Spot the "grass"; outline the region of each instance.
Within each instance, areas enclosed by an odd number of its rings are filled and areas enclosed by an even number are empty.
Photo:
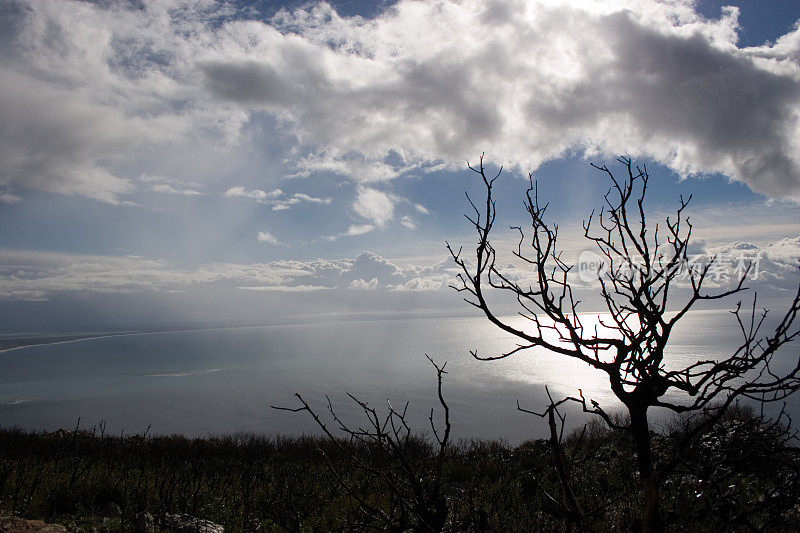
[[[371,447],[346,441],[343,448],[318,437],[273,437],[242,435],[195,439],[178,436],[110,436],[101,430],[33,433],[16,428],[0,429],[0,512],[66,524],[78,529],[101,525],[109,530],[132,530],[136,514],[145,511],[157,517],[167,513],[185,513],[224,525],[227,531],[318,531],[366,529],[360,501],[388,512],[402,503],[398,494],[375,471],[399,467]],[[664,511],[670,529],[700,531],[768,529],[788,529],[800,519],[796,495],[800,493],[800,455],[783,427],[767,425],[747,411],[737,411],[682,451],[680,464],[664,484]],[[448,506],[447,529],[454,531],[557,531],[565,528],[559,505],[561,490],[546,440],[530,441],[515,447],[496,441],[461,442],[447,450],[440,478],[432,476],[436,449],[428,440],[416,436],[403,445],[406,459],[419,477],[442,490]],[[637,531],[640,527],[640,499],[634,455],[626,436],[592,424],[586,430],[566,437],[562,446],[570,462],[571,485],[588,519],[586,527],[592,530]],[[671,457],[682,428],[679,424],[654,440],[660,457]],[[406,516],[397,528],[416,527],[412,517]],[[363,464],[373,465],[377,470],[364,469]]]

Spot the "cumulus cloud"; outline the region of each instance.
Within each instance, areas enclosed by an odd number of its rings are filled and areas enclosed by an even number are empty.
[[[507,0],[439,2],[399,2],[379,19],[341,18],[326,4],[280,14],[268,25],[247,27],[248,35],[259,44],[236,47],[237,57],[200,65],[209,92],[248,109],[262,109],[279,115],[302,143],[324,147],[329,157],[358,152],[368,160],[377,161],[393,150],[409,161],[460,163],[485,149],[497,161],[527,170],[571,150],[593,157],[622,153],[651,157],[685,175],[720,171],[760,192],[776,196],[800,196],[800,161],[798,147],[800,96],[799,29],[770,46],[742,50],[736,46],[737,9],[726,9],[719,20],[707,20],[695,11],[693,2],[599,1],[569,2]]]
[[[334,259],[317,259],[309,261],[285,260],[251,264],[213,263],[194,268],[176,268],[162,261],[134,256],[99,256],[36,251],[0,250],[0,300],[46,300],[57,294],[89,292],[94,293],[128,293],[202,290],[203,287],[217,286],[254,291],[309,291],[326,289],[339,290],[429,291],[446,290],[454,281],[458,269],[450,259],[426,265],[398,265],[372,252],[363,252],[352,258]],[[697,251],[703,261],[715,255],[723,267],[707,281],[710,287],[729,287],[734,282],[737,269],[749,263],[755,263],[746,285],[759,292],[760,298],[786,298],[786,293],[796,291],[800,275],[798,260],[800,256],[800,236],[762,243],[737,242]],[[503,270],[505,275],[523,285],[534,282],[531,270],[510,265]],[[577,289],[586,288],[575,279]]]
[[[748,264],[751,268],[748,273],[746,285],[755,290],[770,294],[773,290],[795,292],[800,278],[800,237],[782,239],[761,244],[749,242],[735,242],[708,249],[707,254],[716,256],[720,267],[714,273],[718,275],[712,281],[725,286],[730,286],[736,282],[737,274],[742,275]]]
[[[349,288],[359,290],[376,290],[380,287],[377,278],[373,278],[369,281],[362,279],[357,279],[352,281]]]
[[[266,230],[257,232],[257,240],[260,242],[264,242],[272,245],[276,245],[280,244],[277,238]]]
[[[357,196],[352,208],[357,214],[373,223],[376,227],[383,227],[393,218],[396,199],[393,195],[368,187],[360,186],[357,191]]]
[[[199,45],[193,40],[203,33],[209,15],[218,21],[223,9],[208,2],[184,3],[146,3],[141,9],[122,3],[97,4],[86,2],[43,0],[35,2],[9,2],[0,7],[16,32],[0,63],[0,89],[4,96],[0,103],[0,184],[13,184],[17,187],[87,197],[110,203],[120,203],[120,197],[133,192],[133,183],[121,168],[149,149],[173,151],[213,139],[217,143],[235,137],[247,115],[243,110],[196,98],[198,91],[192,88],[193,67],[189,59]]]
[[[686,301],[691,292],[690,270],[698,274],[703,268],[709,267],[703,286],[710,292],[735,289],[740,279],[744,278],[745,292],[717,302],[724,307],[731,307],[738,299],[752,302],[753,295],[757,292],[759,301],[776,302],[778,307],[786,306],[797,291],[800,280],[800,236],[770,241],[736,241],[710,245],[702,241],[691,242],[687,254],[687,262],[681,265],[672,285],[672,303]],[[581,300],[599,302],[600,285],[594,272],[602,258],[590,247],[582,252],[579,256],[566,258],[566,262],[578,265],[569,274],[570,284],[579,291]],[[505,276],[522,286],[535,285],[537,281],[536,273],[525,265],[510,265],[501,270]]]
[[[351,259],[301,261],[287,260],[249,264],[215,263],[192,269],[174,268],[161,261],[132,256],[97,256],[34,251],[0,250],[0,300],[46,300],[56,294],[80,292],[107,293],[131,293],[151,291],[197,290],[204,286],[223,285],[244,290],[281,291],[305,291],[325,289],[436,290],[445,288],[453,277],[452,263],[444,261],[426,266],[398,266],[378,255],[371,252],[364,252]],[[269,232],[259,232],[259,240],[271,243]]]
[[[97,161],[102,157],[114,158],[132,144],[137,144],[143,134],[141,122],[133,118],[127,125],[121,112],[113,107],[85,102],[63,90],[46,87],[37,80],[0,68],[0,85],[4,96],[0,101],[0,159],[3,168],[0,172],[0,183],[64,194],[76,194],[111,203],[118,203],[118,196],[133,191],[132,181],[113,175]]]
[[[720,19],[710,21],[696,12],[694,0],[471,0],[399,1],[376,19],[342,18],[325,2],[283,12],[264,22],[232,3],[181,1],[136,4],[41,0],[12,6],[17,33],[13,48],[0,62],[0,185],[80,195],[115,204],[134,189],[122,169],[143,150],[203,145],[223,149],[247,137],[247,124],[265,114],[274,118],[283,138],[293,145],[285,160],[301,175],[331,171],[363,184],[391,180],[411,170],[458,168],[484,150],[494,161],[527,171],[569,152],[595,158],[622,153],[654,159],[685,175],[718,171],[767,195],[800,198],[800,26],[771,45],[749,48],[737,47],[737,9],[727,8]],[[272,208],[284,208],[305,200],[292,195]],[[379,227],[382,215],[370,212],[366,218]]]

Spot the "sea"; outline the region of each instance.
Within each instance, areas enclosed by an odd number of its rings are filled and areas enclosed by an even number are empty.
[[[385,416],[389,403],[397,412],[405,409],[408,422],[415,432],[431,435],[431,423],[442,425],[443,413],[437,395],[436,371],[425,355],[446,366],[442,393],[449,406],[453,435],[457,439],[501,439],[513,444],[546,435],[547,421],[518,409],[541,411],[547,404],[547,392],[555,399],[580,393],[614,413],[622,408],[609,391],[606,376],[580,362],[539,349],[522,351],[498,361],[481,361],[472,356],[493,356],[516,347],[516,341],[481,317],[423,318],[315,323],[131,334],[20,348],[0,353],[0,426],[18,426],[28,430],[82,429],[117,434],[181,434],[192,437],[242,433],[277,435],[319,434],[320,430],[307,412],[289,412],[272,406],[297,408],[300,394],[333,430],[336,426],[327,408],[331,407],[342,421],[353,427],[367,427],[369,420],[350,394]],[[666,361],[673,368],[702,359],[715,359],[730,353],[742,342],[734,316],[725,311],[692,311],[673,333]],[[797,365],[798,350],[794,344],[776,355],[777,368]],[[568,430],[583,425],[588,418],[573,407],[566,408]],[[800,398],[793,398],[786,409],[800,416]],[[656,424],[669,424],[668,414],[655,413]],[[597,315],[585,315],[586,323],[598,319]]]

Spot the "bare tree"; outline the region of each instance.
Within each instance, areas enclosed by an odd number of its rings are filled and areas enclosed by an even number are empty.
[[[731,355],[718,359],[700,360],[674,371],[665,366],[665,351],[674,327],[698,302],[721,299],[744,291],[749,267],[730,289],[707,290],[714,258],[703,265],[690,265],[688,253],[692,226],[684,212],[692,197],[680,199],[675,216],[667,219],[664,228],[647,226],[644,204],[649,178],[645,167],[634,166],[629,158],[618,158],[626,173],[619,179],[605,166],[591,165],[609,177],[612,186],[605,195],[603,208],[584,222],[584,236],[595,245],[603,263],[597,274],[606,317],[597,325],[585,327],[569,277],[573,266],[564,261],[557,245],[558,227],[544,222],[547,205],[540,205],[533,176],[524,201],[531,225],[527,236],[521,227],[511,227],[519,233],[519,242],[512,254],[532,271],[534,283],[522,286],[496,265],[496,252],[489,240],[496,216],[493,186],[503,170],[487,177],[482,154],[479,167],[468,167],[482,178],[486,197],[480,208],[466,195],[475,214],[466,216],[479,235],[475,256],[469,259],[448,244],[448,249],[460,269],[456,290],[466,293],[465,301],[481,310],[488,320],[520,341],[516,348],[501,354],[484,356],[471,352],[476,359],[495,360],[538,347],[578,360],[607,374],[611,391],[627,409],[628,419],[622,423],[595,401],[586,399],[582,391],[557,403],[576,402],[584,412],[600,416],[610,427],[628,432],[635,446],[644,500],[645,530],[662,531],[664,526],[660,508],[660,485],[669,463],[659,472],[651,444],[649,409],[657,407],[680,413],[702,413],[704,422],[695,426],[694,433],[719,419],[732,404],[742,397],[762,402],[781,401],[800,387],[800,360],[785,372],[776,372],[770,363],[778,349],[800,335],[794,323],[800,307],[800,288],[774,331],[761,335],[767,310],[757,313],[755,298],[751,312],[743,312],[740,301],[733,312],[743,335],[742,343]],[[519,314],[528,320],[525,328],[497,315],[486,299],[490,290],[506,293],[519,304]],[[689,294],[677,306],[671,299],[685,274]]]
[[[351,525],[360,529],[376,529],[394,531],[406,531],[412,528],[416,531],[437,532],[444,528],[448,511],[442,472],[443,462],[449,449],[451,432],[450,411],[442,392],[442,384],[446,364],[439,365],[426,354],[437,375],[437,390],[444,425],[438,429],[434,419],[434,408],[430,410],[429,422],[436,444],[432,462],[427,461],[428,442],[414,434],[407,420],[408,401],[402,410],[395,409],[388,400],[385,415],[348,392],[348,394],[367,418],[367,426],[355,426],[342,420],[327,397],[327,408],[341,436],[334,435],[322,418],[300,394],[295,394],[301,405],[296,408],[271,406],[276,409],[294,412],[308,412],[318,426],[343,456],[347,457],[373,480],[384,485],[391,498],[387,507],[370,500],[353,487],[339,467],[320,450],[327,460],[328,466],[342,487],[358,504],[362,520]],[[363,447],[368,453],[359,454],[359,447]],[[414,459],[421,454],[422,460]]]
[[[626,496],[628,490],[609,498],[607,494],[588,505],[580,501],[574,487],[576,481],[576,474],[592,461],[597,459],[597,454],[614,435],[606,432],[599,440],[586,437],[591,424],[584,424],[583,428],[570,436],[572,452],[568,453],[564,445],[564,432],[566,428],[566,414],[561,412],[560,406],[571,401],[569,397],[555,401],[546,385],[545,390],[549,402],[544,411],[538,412],[524,408],[517,400],[517,407],[519,411],[547,419],[549,434],[548,444],[552,457],[552,464],[560,492],[559,496],[549,493],[542,484],[537,484],[554,511],[549,513],[564,521],[564,530],[568,532],[592,530],[593,521],[607,509]]]

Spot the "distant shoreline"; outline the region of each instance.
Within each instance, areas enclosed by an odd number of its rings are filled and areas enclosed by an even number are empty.
[[[89,334],[83,335],[62,335],[62,336],[18,338],[0,340],[0,353],[3,353],[28,347],[39,346],[47,346],[64,344],[109,337],[115,337],[148,333],[157,333],[155,332],[130,332],[126,333]]]
[[[165,333],[173,333],[193,331],[202,331],[221,328],[186,328],[188,329],[166,330],[132,331],[128,332],[93,333],[39,337],[25,337],[6,339],[0,339],[0,354],[7,352],[29,347],[38,346],[48,346],[72,343],[96,339],[129,336],[140,335],[149,335]]]
[[[152,329],[133,331],[114,331],[105,333],[97,332],[78,334],[45,335],[35,336],[21,336],[4,338],[0,337],[0,354],[7,352],[29,347],[58,345],[96,339],[140,335],[150,335],[170,333],[239,329],[270,327],[278,327],[288,325],[306,325],[312,322],[299,322],[295,323],[227,325],[214,325],[173,329]]]
[[[38,335],[8,337],[4,338],[0,335],[0,354],[11,351],[34,346],[50,346],[104,338],[138,335],[149,335],[165,333],[238,329],[268,327],[276,327],[290,325],[306,325],[314,323],[326,323],[339,322],[326,317],[327,319],[314,322],[309,320],[296,322],[264,324],[214,325],[187,327],[172,329],[148,329],[129,331],[113,331],[105,333],[99,332],[51,335]],[[353,320],[343,320],[340,322],[355,322],[370,321],[361,316]],[[410,319],[429,318],[431,317],[402,317],[401,319]],[[386,318],[390,320],[399,318],[393,316]],[[442,318],[457,318],[448,316]]]

